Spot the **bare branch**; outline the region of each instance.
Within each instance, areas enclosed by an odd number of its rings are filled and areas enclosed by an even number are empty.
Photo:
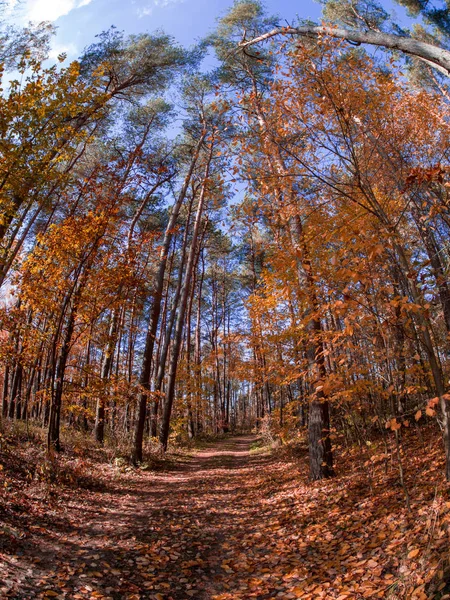
[[[239,47],[243,49],[247,47],[281,35],[290,35],[316,38],[322,36],[329,36],[348,41],[354,44],[368,44],[400,51],[405,54],[419,58],[440,71],[446,76],[450,76],[450,52],[444,49],[431,44],[407,37],[376,31],[363,31],[327,25],[316,26],[311,24],[297,27],[284,27],[276,28],[251,40],[239,43]]]

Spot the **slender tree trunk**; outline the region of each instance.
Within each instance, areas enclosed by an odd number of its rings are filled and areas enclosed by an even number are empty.
[[[158,366],[155,382],[154,390],[156,394],[156,397],[154,405],[157,411],[158,402],[157,400],[161,394],[163,382],[165,376],[167,360],[172,337],[173,328],[175,323],[177,311],[181,295],[186,258],[186,254],[190,221],[194,196],[190,200],[186,224],[182,243],[181,254],[176,286],[173,296],[168,322],[165,328],[164,339],[159,349]],[[156,425],[156,414],[152,417]],[[156,426],[151,431],[156,433]]]
[[[203,424],[201,419],[202,413],[202,376],[201,363],[202,359],[201,342],[201,329],[202,295],[205,270],[204,252],[202,247],[200,251],[201,265],[200,279],[199,280],[197,295],[197,310],[196,319],[194,359],[195,381],[195,399],[196,421],[196,430],[198,434],[202,430]]]
[[[109,379],[111,369],[113,360],[119,321],[120,310],[115,308],[111,316],[108,334],[108,341],[103,358],[101,369],[101,377],[102,383],[106,385]],[[106,400],[103,389],[101,395],[97,400],[96,417],[94,431],[95,440],[100,444],[104,444],[105,412],[105,404]]]
[[[198,202],[197,211],[194,224],[190,250],[186,267],[185,278],[182,290],[176,324],[169,370],[168,382],[160,438],[161,445],[166,451],[168,441],[171,415],[175,389],[176,376],[180,351],[182,342],[185,316],[191,283],[191,279],[197,251],[197,244],[207,192],[208,180],[214,144],[212,139]]]
[[[57,452],[61,451],[60,438],[60,422],[62,398],[64,381],[64,376],[74,328],[77,309],[77,296],[74,296],[74,304],[70,311],[62,346],[57,363],[54,381],[52,388],[52,398],[50,408],[47,444],[49,450],[53,449]]]
[[[64,381],[64,377],[77,315],[82,293],[94,261],[96,251],[102,235],[98,235],[89,251],[79,265],[77,274],[71,291],[68,295],[64,303],[61,313],[59,327],[61,327],[68,308],[68,314],[66,328],[59,355],[52,373],[51,384],[51,398],[47,444],[48,451],[54,450],[59,452],[61,448],[60,443],[60,425],[61,409]],[[55,364],[56,352],[56,345],[60,334],[56,332],[54,339],[52,359],[53,366]]]
[[[2,415],[5,419],[8,415],[8,392],[9,386],[10,368],[9,364],[6,364],[4,372],[3,384],[2,399]]]
[[[162,295],[164,286],[164,279],[169,251],[174,229],[178,219],[179,212],[186,196],[191,179],[206,136],[206,131],[204,130],[198,141],[180,193],[172,210],[168,225],[166,229],[159,259],[159,265],[155,283],[155,287],[146,338],[143,361],[140,379],[140,383],[142,390],[138,401],[137,416],[134,439],[133,462],[137,463],[142,461],[143,438],[147,413],[147,399],[150,388],[150,382],[154,345],[160,317]]]

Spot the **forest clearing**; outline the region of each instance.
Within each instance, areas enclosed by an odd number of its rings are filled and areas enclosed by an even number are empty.
[[[212,7],[203,0],[134,0],[128,9],[111,0],[111,16],[124,23],[91,33],[92,23],[105,23],[99,0],[9,0],[0,4],[0,555],[0,598],[100,598],[112,600],[354,599],[445,600],[450,598],[450,9],[450,0],[395,0],[395,4],[373,0],[321,0],[312,17],[271,15],[271,8],[293,10],[292,1],[218,0]],[[152,33],[145,31],[144,18],[152,21]]]

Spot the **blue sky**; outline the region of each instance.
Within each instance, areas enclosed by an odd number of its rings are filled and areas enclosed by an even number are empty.
[[[128,33],[150,32],[160,28],[175,37],[177,41],[184,45],[189,45],[210,32],[214,27],[217,17],[225,13],[232,4],[232,0],[8,0],[10,17],[17,23],[25,24],[31,21],[39,22],[47,20],[53,22],[58,29],[52,54],[55,58],[60,52],[66,52],[70,60],[80,54],[84,47],[93,42],[96,34],[114,25]],[[304,18],[319,19],[321,6],[312,0],[267,0],[265,3],[269,12],[289,20],[298,15]]]

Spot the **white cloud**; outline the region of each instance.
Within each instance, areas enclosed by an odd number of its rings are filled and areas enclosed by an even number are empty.
[[[89,4],[93,0],[25,0],[25,2],[19,4],[19,0],[9,0],[9,12],[16,10],[20,15],[20,20],[24,22],[33,21],[31,22],[51,21],[55,21],[59,18],[69,13],[73,10]]]
[[[66,54],[69,59],[77,55],[78,51],[74,43],[64,44],[53,43],[51,49],[49,53],[49,58],[55,60],[62,54]]]
[[[143,18],[149,16],[151,16],[153,12],[153,7],[151,6],[145,6],[141,8],[138,8],[136,11],[138,18]]]
[[[161,7],[165,7],[172,4],[182,3],[185,0],[154,0],[154,5],[157,6]]]
[[[138,8],[137,7],[136,13],[139,19],[141,18],[152,15],[154,7],[161,8],[167,7],[167,6],[175,4],[179,4],[184,2],[184,0],[153,0],[151,4]],[[136,2],[132,2],[133,4]]]

